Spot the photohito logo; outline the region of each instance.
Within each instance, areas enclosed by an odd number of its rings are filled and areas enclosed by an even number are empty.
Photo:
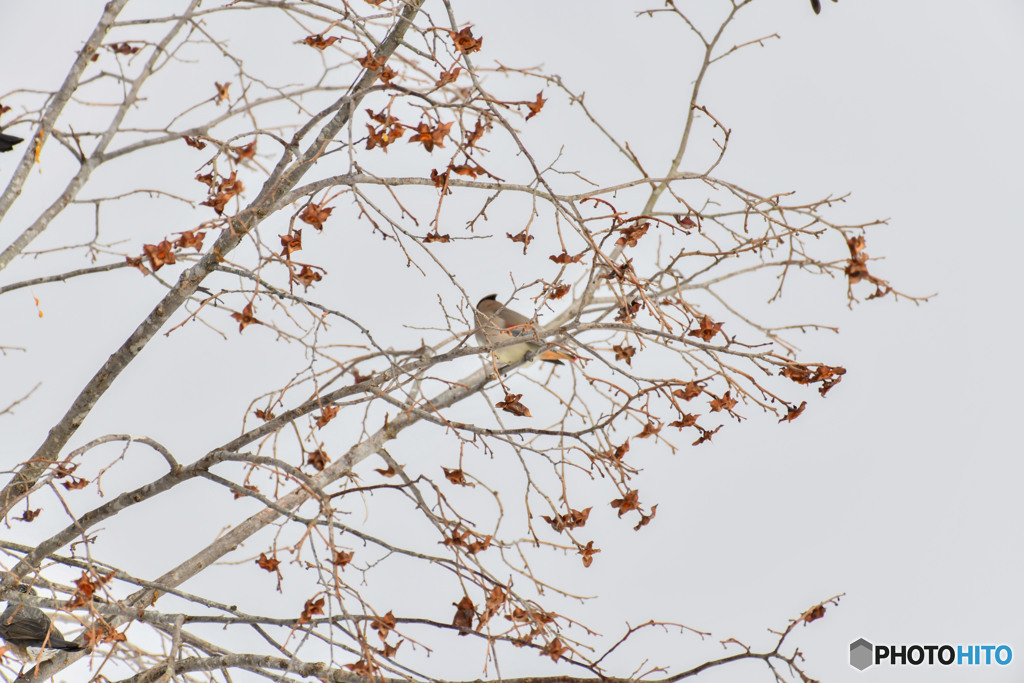
[[[1012,649],[1007,645],[874,645],[865,639],[861,638],[850,644],[850,665],[862,671],[873,665],[905,666],[933,665],[984,666],[995,665],[1004,666],[1009,664],[1013,657]]]

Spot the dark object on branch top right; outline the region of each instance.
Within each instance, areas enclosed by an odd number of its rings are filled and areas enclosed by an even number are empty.
[[[815,14],[819,14],[821,10],[821,5],[820,0],[811,0],[812,8]],[[838,2],[838,0],[833,0],[833,2]]]
[[[0,133],[0,152],[7,152],[12,150],[15,145],[23,141],[23,139],[18,137],[2,133]]]

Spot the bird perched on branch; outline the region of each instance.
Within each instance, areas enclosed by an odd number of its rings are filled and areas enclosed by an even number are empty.
[[[815,14],[819,14],[821,10],[821,5],[820,0],[811,0],[812,8]],[[838,0],[831,0],[834,2],[838,2]]]
[[[496,348],[493,353],[501,364],[512,364],[541,349],[542,345],[536,339],[536,329],[530,319],[521,314],[506,308],[496,300],[497,294],[491,294],[480,300],[476,306],[475,321],[477,328],[475,336],[480,345],[496,345],[518,338],[523,339],[522,343]],[[537,356],[541,360],[561,365],[563,360],[576,360],[576,356],[551,349],[546,349]]]
[[[12,151],[14,146],[23,141],[23,139],[18,137],[0,132],[0,152],[5,152]]]
[[[59,651],[72,652],[82,650],[83,646],[65,639],[41,609],[8,601],[6,610],[0,615],[0,635],[11,650],[26,664],[48,659]],[[35,591],[24,583],[16,588],[22,593],[35,595]]]

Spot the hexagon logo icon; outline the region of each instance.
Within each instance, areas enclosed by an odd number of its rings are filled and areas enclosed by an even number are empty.
[[[863,637],[850,644],[850,665],[862,671],[873,664],[873,645]]]

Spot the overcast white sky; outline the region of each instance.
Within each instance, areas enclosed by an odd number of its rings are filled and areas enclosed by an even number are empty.
[[[852,193],[841,214],[856,222],[888,217],[890,225],[868,232],[868,253],[887,257],[871,269],[907,293],[939,295],[923,307],[884,299],[846,310],[844,283],[821,284],[821,291],[764,312],[840,326],[840,335],[821,334],[797,340],[814,357],[849,369],[844,381],[791,425],[760,417],[717,435],[711,446],[653,455],[637,486],[660,505],[657,520],[640,533],[607,534],[603,553],[581,581],[604,598],[582,610],[613,632],[622,622],[658,618],[763,645],[763,633],[820,600],[844,591],[841,606],[799,634],[811,675],[824,681],[1024,680],[1024,580],[1022,455],[1018,431],[1023,373],[1017,355],[1023,328],[1019,295],[1024,237],[1020,204],[1024,182],[1024,87],[1024,4],[1020,0],[934,1],[842,0],[814,16],[806,0],[762,0],[735,29],[737,41],[777,32],[781,38],[733,57],[711,76],[703,100],[733,132],[730,153],[717,175],[766,192],[797,190],[801,196]],[[542,63],[586,95],[607,126],[646,146],[657,144],[643,130],[678,115],[692,72],[677,31],[664,31],[632,12],[658,2],[518,0],[510,3],[462,2],[460,19],[474,23],[489,57],[519,64]],[[0,343],[28,347],[31,353],[0,359],[0,404],[42,378],[46,384],[15,416],[0,417],[5,468],[29,455],[84,381],[124,337],[125,327],[105,326],[103,313],[68,310],[53,287],[0,297]],[[94,23],[103,3],[39,1],[6,5],[0,35],[0,93],[41,80],[43,89],[54,87]],[[1010,667],[855,671],[847,665],[847,645],[860,636],[876,643],[1010,644],[1017,655]],[[167,428],[152,412],[181,398],[172,393],[134,405],[153,368],[140,361],[88,422],[78,443],[106,431],[142,433]],[[161,295],[156,288],[142,288],[122,303],[106,300],[110,315],[134,323]],[[486,264],[465,267],[466,287],[484,294],[507,287]],[[737,669],[703,675],[701,681],[740,680]],[[0,285],[27,276],[29,265],[0,274]],[[18,155],[3,155],[0,180],[6,181]],[[17,525],[4,535],[25,540],[35,537]],[[665,651],[658,663],[699,655]],[[38,320],[31,296],[40,296],[47,316]],[[187,452],[188,437],[160,435]],[[551,121],[551,151],[565,143]],[[22,226],[0,226],[3,245]],[[673,638],[664,647],[697,646],[695,640]],[[721,648],[704,646],[702,658],[718,656]],[[206,425],[230,435],[237,425]],[[588,151],[570,148],[585,166]]]

